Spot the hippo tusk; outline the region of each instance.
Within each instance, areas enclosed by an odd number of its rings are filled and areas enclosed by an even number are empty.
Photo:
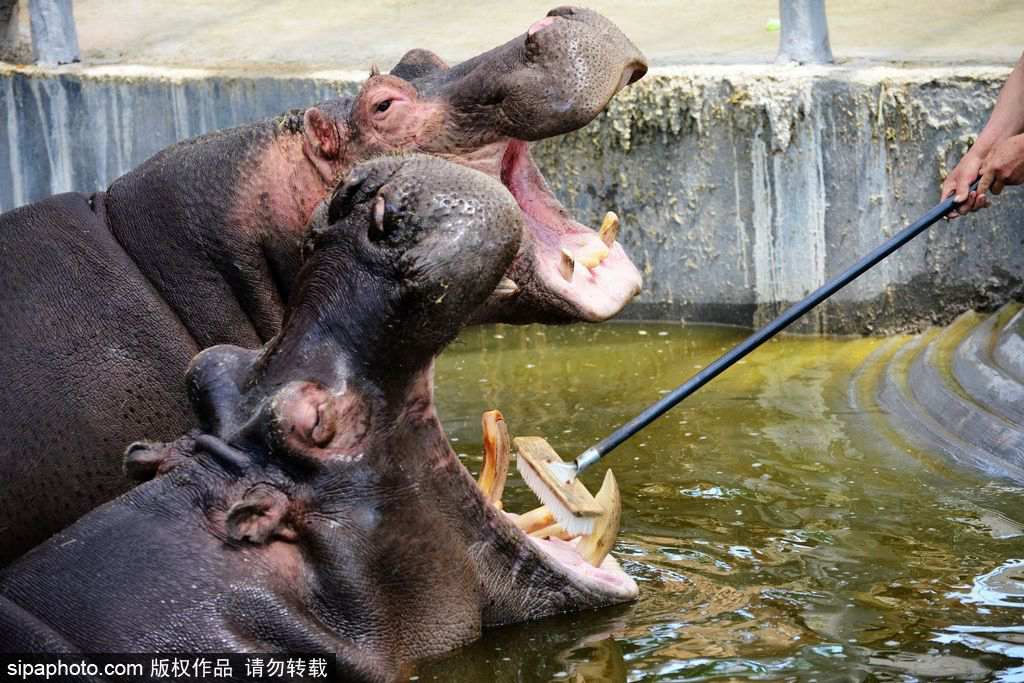
[[[503,277],[497,286],[495,292],[498,296],[505,297],[511,296],[519,291],[519,287],[515,281],[507,277]]]
[[[561,253],[561,259],[559,265],[559,272],[566,281],[571,282],[574,274],[576,260],[571,251],[565,248],[562,248]]]
[[[500,411],[492,410],[483,413],[482,418],[484,461],[478,480],[478,484],[487,500],[500,510],[502,506],[501,499],[506,481],[510,458],[510,440],[506,424]]]
[[[583,537],[577,548],[583,558],[592,565],[596,567],[600,566],[612,548],[619,532],[621,516],[621,496],[617,482],[611,470],[607,470],[601,488],[594,498],[604,510],[604,514],[596,519],[592,533]]]
[[[605,215],[599,230],[599,236],[602,241],[607,247],[611,248],[617,239],[620,227],[620,221],[618,215],[609,210]]]

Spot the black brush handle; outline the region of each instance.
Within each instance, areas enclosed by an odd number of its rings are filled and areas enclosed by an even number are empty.
[[[595,463],[642,429],[777,334],[928,228],[960,204],[955,199],[955,195],[951,195],[928,211],[916,221],[879,246],[840,274],[788,309],[772,321],[696,374],[687,381],[576,458],[577,473]],[[970,188],[971,192],[976,190],[978,183],[976,179]]]

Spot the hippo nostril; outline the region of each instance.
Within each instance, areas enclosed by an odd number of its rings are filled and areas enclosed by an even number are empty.
[[[576,7],[568,6],[559,6],[549,11],[547,14],[548,17],[565,16],[570,16],[575,14],[577,9]]]
[[[636,61],[627,66],[625,73],[629,75],[624,80],[626,85],[630,85],[641,79],[648,72],[648,67],[646,63],[641,61]]]

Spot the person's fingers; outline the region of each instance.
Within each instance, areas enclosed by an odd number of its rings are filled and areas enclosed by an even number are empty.
[[[990,169],[982,169],[982,175],[977,188],[977,192],[980,194],[985,194],[991,186],[995,178],[994,172]]]
[[[956,202],[963,202],[968,200],[968,195],[970,191],[970,185],[973,179],[968,177],[967,173],[960,173],[956,179]]]
[[[977,210],[987,208],[991,205],[989,200],[988,200],[987,196],[983,195],[979,197],[974,210]]]
[[[945,199],[956,190],[955,176],[950,173],[943,182],[940,188],[940,200]]]
[[[958,206],[957,210],[960,215],[965,215],[973,210],[974,201],[976,197],[976,192],[971,191],[963,202]]]
[[[991,189],[992,194],[996,195],[1000,195],[1005,185],[1005,182],[1003,178],[995,178],[992,184]]]

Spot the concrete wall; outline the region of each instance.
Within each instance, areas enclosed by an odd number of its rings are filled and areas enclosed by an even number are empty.
[[[1008,68],[781,67],[764,65],[663,67],[617,97],[605,115],[582,131],[534,146],[535,152],[555,190],[580,218],[595,225],[606,210],[617,210],[624,220],[623,243],[646,274],[644,294],[625,312],[628,317],[699,320],[755,325],[813,289],[935,203],[940,176],[964,151],[987,117]],[[174,140],[315,102],[355,87],[362,74],[326,73],[304,77],[233,77],[192,70],[85,67],[48,70],[0,70],[0,209],[5,210],[61,190],[96,190]],[[1024,270],[1024,205],[1012,190],[994,208],[967,220],[940,224],[844,292],[802,328],[807,331],[884,332],[949,319],[967,307],[993,305],[1021,292]]]

